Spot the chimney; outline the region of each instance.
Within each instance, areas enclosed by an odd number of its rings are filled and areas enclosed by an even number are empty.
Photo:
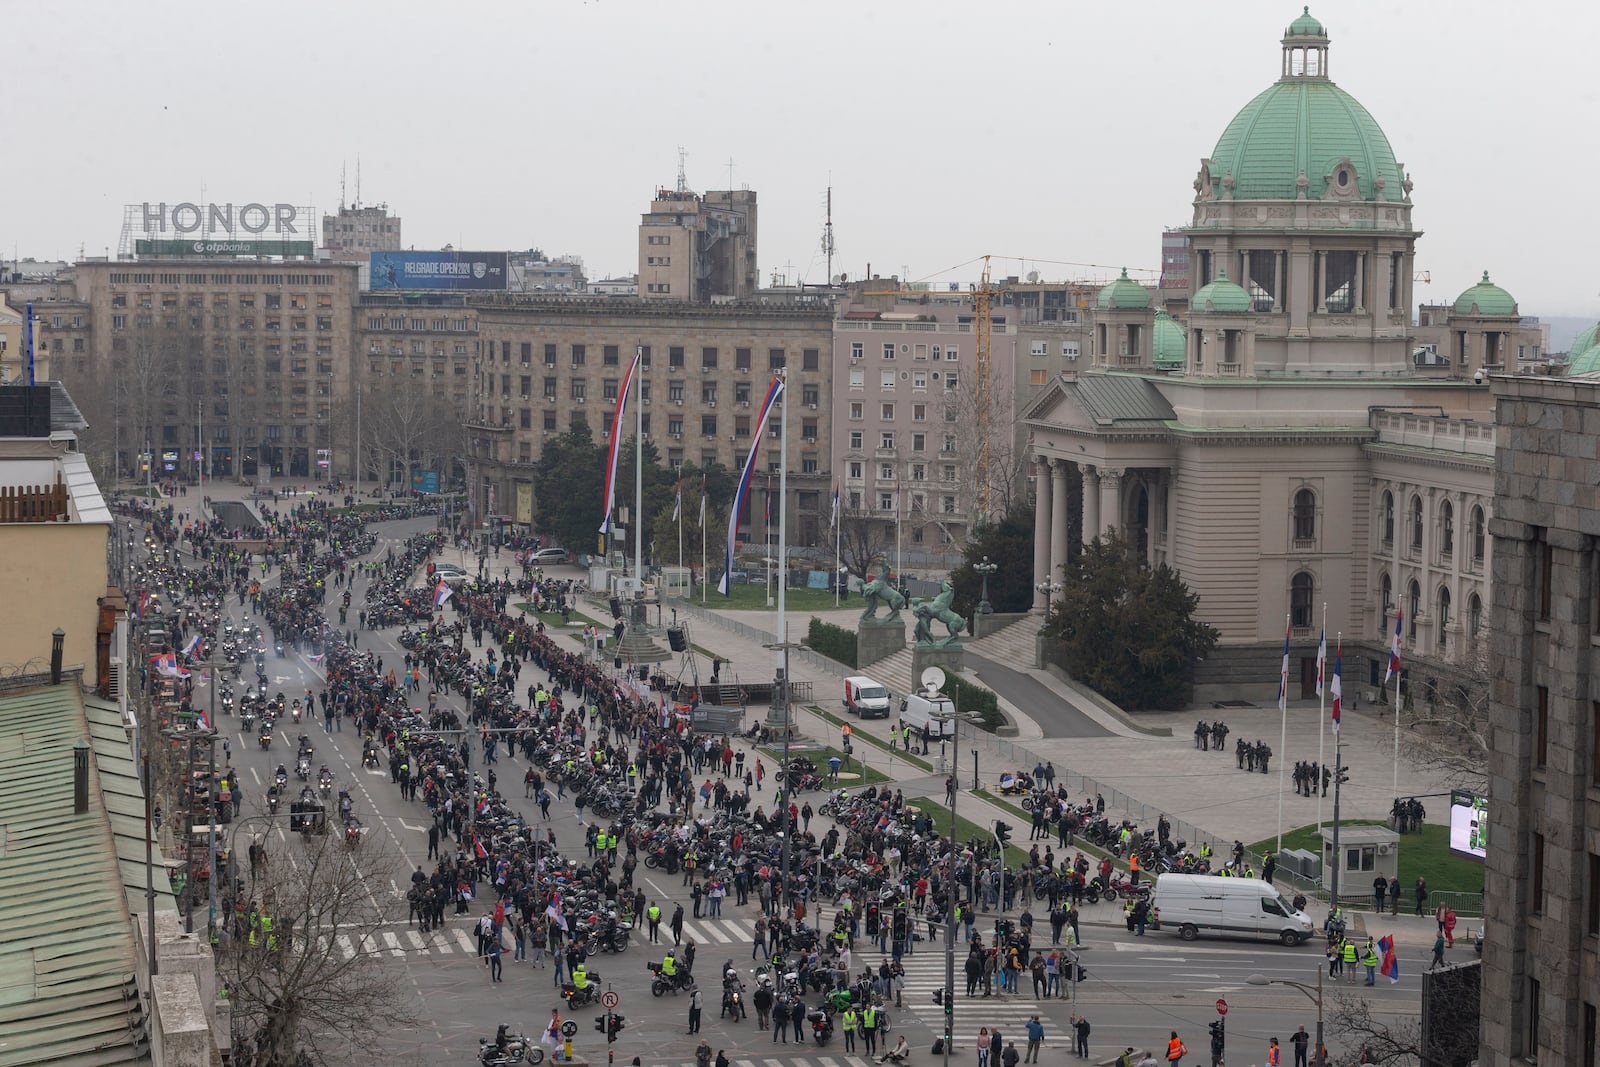
[[[50,666],[50,683],[57,686],[60,682],[62,674],[64,631],[58,627],[52,633],[52,646]]]
[[[88,779],[89,757],[89,745],[80,739],[74,746],[73,752],[74,762],[74,814],[80,815],[87,814],[89,807],[89,786]]]

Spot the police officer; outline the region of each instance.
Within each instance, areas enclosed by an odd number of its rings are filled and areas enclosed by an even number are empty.
[[[661,919],[661,909],[657,903],[652,902],[646,913],[649,926],[649,938],[652,943],[659,943],[659,930]]]

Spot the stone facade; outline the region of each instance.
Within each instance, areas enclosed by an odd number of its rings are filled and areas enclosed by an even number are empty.
[[[831,311],[828,307],[743,304],[698,305],[622,299],[544,299],[509,296],[474,300],[482,344],[469,410],[475,503],[485,513],[513,514],[510,501],[531,501],[532,473],[545,439],[583,421],[602,441],[610,431],[619,387],[637,349],[641,355],[643,407],[629,405],[623,434],[631,434],[640,416],[645,434],[669,466],[717,464],[738,471],[748,454],[761,404],[775,371],[787,370],[790,544],[810,546],[824,538],[831,478]],[[760,473],[779,468],[777,411],[766,429],[768,448]],[[752,489],[750,515],[765,514],[765,478],[759,474]],[[499,507],[489,507],[491,490]]]
[[[1493,734],[1491,746],[1483,1001],[1500,1009],[1483,1015],[1481,1063],[1492,1065],[1526,1062],[1573,1064],[1596,1062],[1597,1007],[1600,1003],[1600,643],[1600,536],[1600,381],[1522,376],[1493,379],[1498,406],[1493,569]]]

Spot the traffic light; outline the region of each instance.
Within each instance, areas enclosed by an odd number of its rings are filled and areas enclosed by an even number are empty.
[[[1341,784],[1348,784],[1349,780],[1349,772],[1350,768],[1346,765],[1341,764],[1338,768],[1336,774],[1337,782]]]
[[[997,821],[995,824],[995,834],[1002,848],[1009,845],[1009,837],[1013,827],[1004,822]]]
[[[938,987],[932,992],[933,1002],[936,1006],[948,1006],[950,1000],[945,995],[945,991],[944,987]]]
[[[1220,1062],[1225,1055],[1225,1020],[1219,1019],[1209,1023],[1210,1035],[1211,1053],[1214,1063]]]
[[[620,1014],[612,1012],[595,1017],[595,1030],[606,1034],[608,1043],[616,1042],[619,1033],[625,1026],[624,1017]]]
[[[880,913],[877,904],[872,904],[867,907],[865,922],[866,935],[870,938],[874,938],[878,936],[880,928]]]
[[[909,923],[907,915],[903,909],[897,908],[894,913],[893,922],[893,935],[895,940],[902,941],[908,937],[909,931]]]

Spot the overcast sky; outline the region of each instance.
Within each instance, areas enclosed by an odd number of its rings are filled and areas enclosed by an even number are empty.
[[[975,256],[993,253],[997,275],[1038,270],[1046,279],[1105,277],[1117,267],[1157,269],[1161,228],[1189,222],[1195,172],[1234,113],[1278,75],[1281,33],[1301,5],[1238,0],[1223,4],[946,2],[534,0],[479,2],[114,2],[5,5],[8,158],[0,233],[4,253],[53,259],[115,252],[123,203],[196,200],[339,204],[342,165],[352,200],[359,156],[362,199],[401,214],[407,246],[503,249],[532,247],[583,256],[591,278],[636,270],[636,225],[656,186],[674,184],[681,144],[693,190],[734,185],[759,192],[761,275],[825,282],[819,247],[825,189],[832,181],[838,272],[971,280]],[[1449,300],[1487,268],[1530,315],[1600,315],[1600,275],[1590,260],[1599,225],[1594,42],[1600,39],[1600,5],[1587,2],[1377,4],[1312,5],[1331,32],[1330,71],[1379,121],[1414,180],[1422,300]]]

